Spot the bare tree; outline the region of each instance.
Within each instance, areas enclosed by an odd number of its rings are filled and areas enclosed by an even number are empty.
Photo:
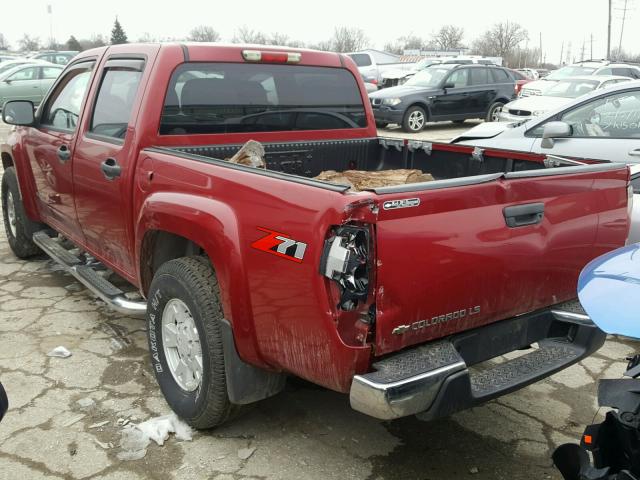
[[[189,34],[188,40],[198,42],[216,42],[220,40],[220,34],[214,29],[210,26],[205,25],[201,25],[192,29]]]
[[[5,34],[0,33],[0,50],[8,50],[10,46],[4,35]]]
[[[437,30],[439,31],[432,36],[433,43],[441,50],[451,50],[460,47],[464,36],[464,29],[453,25],[446,25]]]
[[[393,42],[386,43],[383,49],[388,52],[393,53],[400,55],[403,54],[405,50],[421,50],[425,48],[430,48],[432,45],[427,44],[423,38],[419,37],[412,33],[400,37]]]
[[[362,29],[355,27],[347,27],[344,26],[335,28],[333,37],[331,40],[332,50],[338,52],[349,52],[363,49],[368,43],[369,41]]]
[[[24,51],[33,51],[41,49],[41,45],[39,37],[32,37],[27,34],[23,34],[25,35],[19,41],[20,49]]]
[[[520,43],[528,39],[528,34],[527,30],[517,23],[513,23],[507,22],[495,24],[491,29],[485,32],[482,36],[475,40],[472,46],[472,53],[488,56],[499,56],[505,58],[514,52]]]
[[[264,33],[254,30],[243,24],[236,32],[232,40],[233,43],[265,44],[267,43],[267,38]]]
[[[98,34],[93,36],[89,39],[80,39],[78,43],[82,46],[81,50],[85,50],[93,48],[101,47],[107,45],[107,40],[102,35]]]
[[[291,39],[285,34],[279,32],[275,32],[267,36],[264,42],[269,45],[275,45],[293,47],[299,48],[304,46],[304,42],[297,40]]]
[[[310,49],[324,51],[332,51],[333,49],[333,44],[331,40],[324,40],[319,42],[311,44],[308,46]]]
[[[144,32],[137,40],[138,43],[153,43],[158,42],[158,38],[152,35],[148,32]]]

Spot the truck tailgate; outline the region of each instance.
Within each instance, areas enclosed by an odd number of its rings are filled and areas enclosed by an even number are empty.
[[[622,164],[601,164],[478,176],[414,185],[376,189],[381,204],[376,229],[377,268],[376,293],[376,356],[412,345],[511,317],[575,298],[577,278],[582,267],[600,254],[624,244],[628,230],[627,197],[628,169]]]

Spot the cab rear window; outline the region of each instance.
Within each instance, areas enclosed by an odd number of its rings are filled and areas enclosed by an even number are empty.
[[[366,127],[365,110],[356,80],[348,70],[337,68],[265,64],[229,63],[187,63],[180,66],[172,76],[166,96],[160,126],[160,135],[235,133],[298,130],[346,129]]]

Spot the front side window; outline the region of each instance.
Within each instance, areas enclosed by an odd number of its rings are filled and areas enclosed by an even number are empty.
[[[346,69],[322,67],[239,63],[187,63],[178,68],[172,76],[166,96],[161,120],[160,133],[164,135],[229,133],[358,128],[366,127],[366,115],[359,88],[353,75]]]
[[[38,77],[38,71],[37,67],[30,67],[28,68],[24,68],[19,70],[8,77],[7,80],[11,82],[15,81],[36,80]]]
[[[451,84],[455,88],[460,88],[465,87],[469,85],[469,68],[462,68],[451,73],[446,82],[446,84]]]
[[[594,100],[564,114],[561,119],[572,126],[572,137],[622,138],[640,138],[640,91],[619,93]]]
[[[41,118],[41,124],[60,129],[73,131],[76,128],[81,108],[89,82],[94,64],[91,62],[85,66],[72,69],[68,72],[57,86],[49,100]]]
[[[91,133],[119,139],[124,138],[142,75],[141,70],[122,67],[113,67],[105,70],[97,97],[90,128]]]

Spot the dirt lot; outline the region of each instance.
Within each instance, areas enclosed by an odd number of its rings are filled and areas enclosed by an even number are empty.
[[[347,397],[297,381],[290,382],[284,393],[257,405],[251,412],[229,425],[213,431],[196,433],[191,441],[179,441],[172,437],[162,447],[152,443],[142,459],[125,461],[118,458],[124,421],[136,423],[168,412],[148,365],[145,322],[111,313],[78,284],[43,258],[28,262],[19,261],[10,253],[3,232],[0,236],[0,378],[8,392],[12,408],[0,426],[0,478],[13,479],[220,479],[314,479],[429,480],[471,478],[487,480],[552,479],[560,478],[551,466],[550,453],[556,445],[578,438],[584,425],[594,418],[596,379],[619,377],[625,367],[621,360],[634,349],[634,345],[612,339],[593,357],[541,383],[480,407],[430,424],[413,417],[393,422],[380,422],[350,410]],[[427,128],[421,138],[446,139],[462,128],[446,125]],[[46,353],[60,344],[72,351],[71,358],[47,358]],[[389,136],[398,133],[390,129],[380,133]]]

